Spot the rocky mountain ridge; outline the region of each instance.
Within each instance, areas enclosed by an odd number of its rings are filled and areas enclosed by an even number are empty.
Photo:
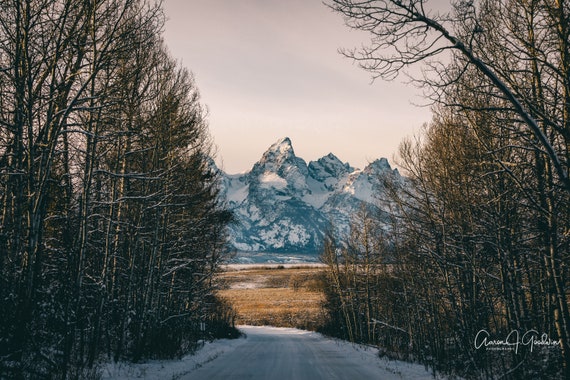
[[[399,179],[400,175],[396,169],[392,169],[386,159],[382,158],[372,162],[362,170],[354,168],[331,153],[315,161],[306,162],[295,155],[291,140],[286,137],[271,145],[249,172],[235,175],[229,175],[222,172],[222,194],[236,217],[236,223],[230,226],[230,242],[235,250],[245,252],[306,253],[317,253],[321,248],[324,234],[332,225],[339,234],[348,233],[351,216],[363,207],[378,208],[375,196],[382,193],[383,188],[382,181],[388,176]]]

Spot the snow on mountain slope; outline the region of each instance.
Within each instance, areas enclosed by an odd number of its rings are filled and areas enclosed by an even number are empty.
[[[316,253],[320,250],[325,231],[333,224],[338,233],[347,233],[349,229],[350,217],[363,206],[376,209],[376,197],[382,194],[382,180],[387,177],[400,178],[398,171],[392,169],[385,158],[374,161],[362,170],[351,167],[348,163],[344,163],[332,153],[308,164],[303,159],[296,156],[290,138],[284,138],[271,145],[249,172],[236,175],[227,175],[223,173],[222,194],[235,214],[238,222],[230,227],[230,242],[236,250],[248,252],[293,252]]]

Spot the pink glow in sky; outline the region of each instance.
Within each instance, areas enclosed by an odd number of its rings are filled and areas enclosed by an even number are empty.
[[[391,82],[378,80],[372,83],[370,75],[339,54],[337,49],[357,47],[367,42],[368,36],[362,32],[351,30],[344,25],[341,15],[334,13],[318,0],[165,0],[167,19],[165,39],[173,56],[193,73],[204,104],[208,107],[210,132],[218,149],[216,161],[228,173],[248,171],[267,148],[281,137],[290,136],[297,155],[309,161],[332,152],[344,161],[361,168],[374,159],[384,157],[392,160],[403,137],[410,135],[430,119],[429,108],[412,105],[425,103],[420,90],[406,83],[403,76]]]

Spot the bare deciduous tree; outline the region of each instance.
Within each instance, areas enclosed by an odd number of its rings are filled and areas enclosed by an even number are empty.
[[[160,2],[141,0],[76,1],[72,0],[14,0],[0,3],[0,265],[0,378],[76,378],[89,375],[97,361],[104,357],[119,360],[158,356],[173,356],[193,349],[203,334],[227,333],[231,311],[215,297],[211,279],[223,257],[226,223],[232,218],[218,198],[218,178],[209,165],[211,148],[205,116],[193,78],[169,57],[160,35],[164,20]],[[217,326],[200,332],[200,321],[210,321]]]
[[[393,78],[405,67],[433,58],[445,51],[453,51],[463,56],[469,65],[473,65],[487,80],[491,82],[508,102],[513,110],[530,129],[551,162],[561,184],[570,193],[570,179],[568,175],[568,165],[565,155],[556,149],[556,142],[544,131],[528,106],[531,102],[509,82],[509,71],[504,72],[499,70],[500,62],[489,60],[485,51],[479,51],[477,41],[484,38],[494,30],[498,30],[495,24],[486,29],[482,27],[479,18],[493,1],[480,1],[482,12],[478,14],[474,1],[458,1],[454,7],[454,13],[450,12],[441,14],[429,9],[429,0],[374,0],[364,1],[342,0],[331,0],[328,4],[334,10],[344,15],[347,23],[350,27],[366,31],[371,34],[371,46],[360,50],[344,51],[347,55],[359,62],[363,68],[372,72],[376,77]],[[561,75],[566,78],[569,72],[568,53],[568,32],[567,24],[569,11],[563,1],[552,5],[547,5],[545,11],[549,13],[553,28],[559,40],[559,54],[545,56],[546,62],[553,67],[561,67]],[[566,135],[568,129],[565,120],[549,119],[549,124],[554,130],[561,131]],[[564,94],[569,92],[567,81],[562,80]],[[500,23],[501,20],[490,18],[489,23]]]
[[[394,296],[409,305],[413,317],[408,320],[396,319],[394,325],[410,333],[412,353],[437,369],[452,372],[463,369],[462,376],[534,376],[540,371],[567,377],[570,366],[570,320],[567,291],[570,281],[567,265],[569,258],[570,189],[568,181],[569,159],[568,117],[569,69],[568,63],[570,10],[567,3],[556,1],[457,1],[450,13],[437,13],[429,8],[429,1],[339,1],[330,1],[330,7],[346,15],[349,25],[372,33],[372,47],[344,53],[358,61],[377,77],[393,77],[409,65],[424,61],[436,76],[415,78],[431,88],[435,100],[433,121],[417,140],[405,140],[400,151],[400,163],[408,176],[408,188],[396,187],[391,196],[399,206],[396,215],[396,258],[395,275],[401,282],[402,290],[393,282]],[[480,328],[498,337],[505,336],[511,331],[540,331],[560,343],[551,350],[515,355],[491,353],[473,348],[473,339]],[[450,53],[438,62],[437,57],[446,52]]]

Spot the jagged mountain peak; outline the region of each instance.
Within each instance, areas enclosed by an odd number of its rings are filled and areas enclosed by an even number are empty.
[[[264,153],[260,161],[263,162],[271,161],[282,160],[288,159],[296,157],[290,138],[284,137],[271,145]]]
[[[289,187],[300,189],[305,189],[304,179],[307,175],[308,171],[307,164],[303,159],[296,156],[290,139],[286,137],[279,140],[270,146],[268,150],[263,153],[262,157],[253,167],[249,175],[253,182],[259,179],[261,175],[264,178],[269,174],[273,173],[286,180]]]
[[[364,205],[375,207],[375,199],[378,192],[383,190],[381,177],[398,175],[396,170],[392,170],[386,158],[373,161],[363,170],[356,169],[343,162],[334,154],[330,153],[308,164],[301,158],[296,156],[290,138],[284,137],[272,144],[263,154],[260,160],[255,163],[251,171],[240,175],[224,176],[223,189],[228,204],[235,212],[237,223],[229,228],[232,246],[239,251],[264,252],[318,252],[325,232],[331,221],[342,234],[349,230],[350,217]]]
[[[324,166],[329,167],[339,167],[348,168],[348,164],[343,163],[337,156],[332,153],[330,153],[318,159],[316,162]],[[311,161],[314,162],[316,161]]]
[[[288,137],[283,137],[274,143],[270,146],[269,150],[278,150],[282,152],[284,151],[288,151],[293,150],[291,139]]]
[[[312,177],[320,181],[325,181],[329,178],[334,178],[338,179],[355,170],[348,163],[344,163],[336,156],[332,152],[327,155],[322,157],[315,161],[311,161],[308,166],[309,172]]]
[[[369,172],[380,173],[393,171],[387,159],[385,158],[381,158],[373,161],[368,164],[364,170],[365,172]]]

